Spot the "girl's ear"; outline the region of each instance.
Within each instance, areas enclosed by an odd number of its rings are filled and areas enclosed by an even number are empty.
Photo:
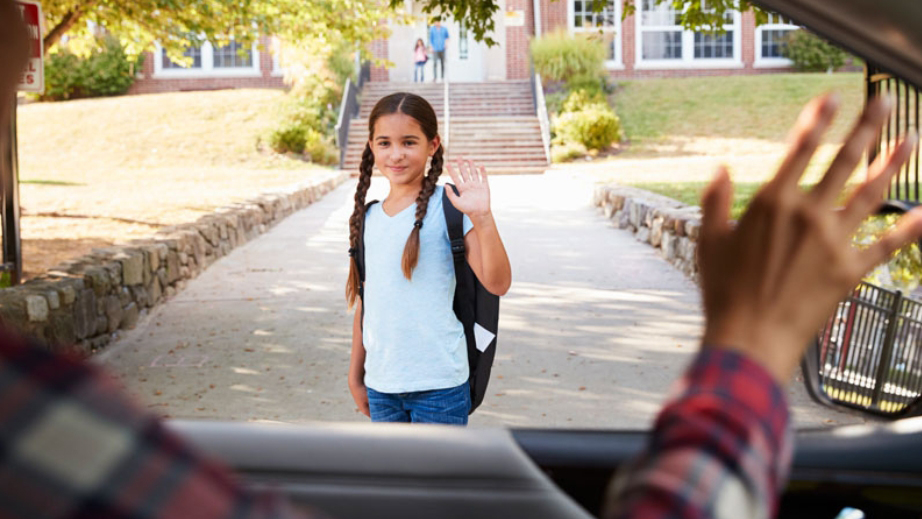
[[[430,156],[430,157],[434,155],[437,150],[438,150],[441,143],[440,138],[437,134],[430,142],[430,147],[428,155]]]

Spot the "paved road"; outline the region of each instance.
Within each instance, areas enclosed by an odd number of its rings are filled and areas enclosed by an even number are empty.
[[[639,428],[648,426],[670,387],[696,348],[702,322],[697,287],[627,232],[613,229],[589,204],[591,185],[564,172],[542,175],[491,178],[496,217],[513,263],[513,287],[502,301],[499,350],[487,399],[472,419],[471,424],[547,427],[606,428]],[[344,305],[343,286],[346,274],[347,220],[352,208],[353,182],[349,182],[312,206],[288,218],[269,233],[218,261],[171,301],[159,307],[99,357],[148,408],[165,416],[259,421],[366,420],[355,412],[346,384],[352,318]],[[816,407],[807,400],[798,384],[790,390],[798,426],[862,422],[861,418]],[[371,194],[382,198],[385,181],[376,179]]]

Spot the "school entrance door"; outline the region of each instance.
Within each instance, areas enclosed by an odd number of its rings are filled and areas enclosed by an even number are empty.
[[[446,64],[446,75],[450,82],[480,82],[486,80],[486,68],[484,62],[484,57],[486,50],[486,44],[475,41],[471,32],[465,28],[463,23],[452,20],[447,25],[450,37],[447,43]]]

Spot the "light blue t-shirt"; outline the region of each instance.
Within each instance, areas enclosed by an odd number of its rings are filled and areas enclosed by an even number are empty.
[[[445,43],[449,36],[447,28],[443,26],[439,27],[431,26],[429,32],[429,41],[434,51],[442,52],[445,51]]]
[[[384,213],[381,203],[372,205],[366,215],[364,237],[366,271],[363,301],[364,312],[363,343],[365,350],[365,385],[382,393],[402,393],[455,387],[467,381],[469,376],[466,342],[463,327],[452,310],[456,282],[442,200],[443,187],[438,185],[429,200],[427,212],[420,233],[419,259],[411,280],[406,280],[401,268],[403,251],[415,220],[416,204],[391,217]],[[474,227],[466,214],[463,219],[464,234]]]

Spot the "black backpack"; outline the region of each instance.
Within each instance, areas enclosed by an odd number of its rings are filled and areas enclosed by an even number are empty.
[[[446,191],[443,191],[443,208],[454,261],[456,284],[453,309],[464,328],[467,345],[469,368],[469,382],[471,394],[471,413],[481,404],[485,395],[495,354],[499,312],[499,296],[492,294],[483,287],[466,260],[463,227],[463,214],[451,204]],[[363,217],[358,244],[354,252],[354,257],[362,284],[359,288],[359,294],[363,299],[363,286],[365,278],[364,261],[364,219]],[[378,201],[370,201],[365,208],[366,214],[369,207]],[[447,183],[445,189],[451,188],[457,193],[455,186]]]

